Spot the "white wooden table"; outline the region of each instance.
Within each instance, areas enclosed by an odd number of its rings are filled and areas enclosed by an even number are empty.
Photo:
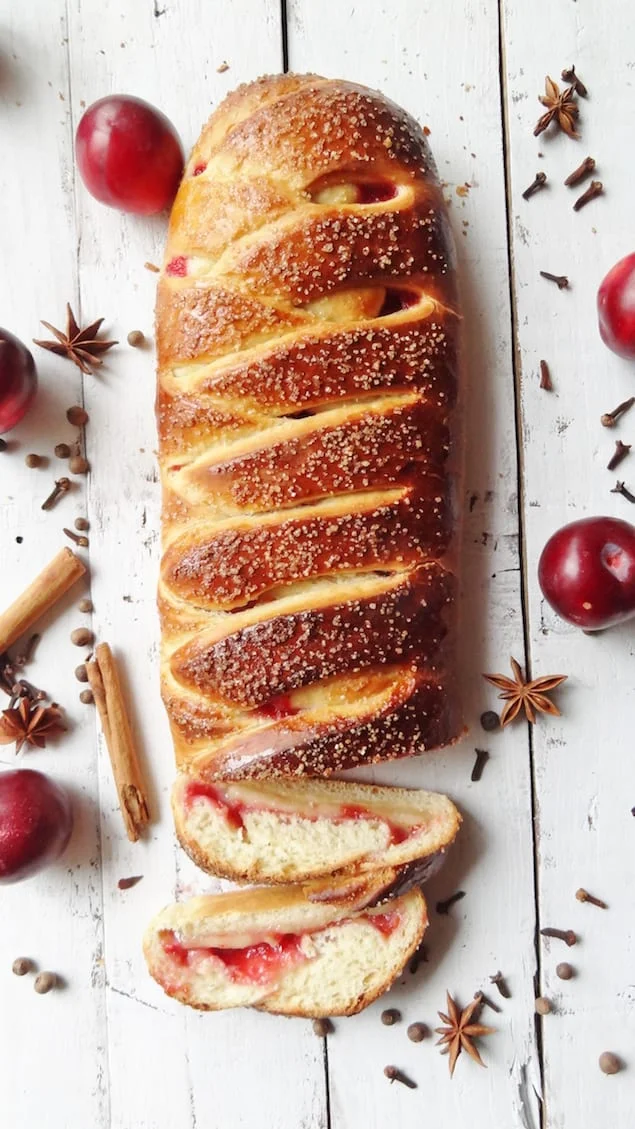
[[[82,618],[75,590],[46,623],[32,676],[67,708],[72,727],[62,741],[21,761],[69,784],[77,798],[77,830],[62,863],[28,882],[0,889],[0,1126],[12,1129],[383,1129],[387,1126],[486,1129],[627,1129],[635,1102],[635,947],[633,932],[635,762],[632,625],[592,638],[562,624],[543,603],[536,581],[536,561],[549,533],[572,517],[601,512],[633,518],[605,468],[614,437],[599,426],[599,416],[633,391],[635,371],[603,348],[594,323],[595,289],[606,268],[633,248],[633,156],[635,8],[629,0],[505,0],[371,0],[0,0],[0,323],[27,341],[40,335],[39,318],[61,324],[67,299],[85,320],[105,315],[107,329],[124,343],[109,355],[102,375],[84,378],[68,361],[34,349],[42,383],[37,406],[12,436],[18,448],[0,457],[1,603],[5,605],[61,546],[61,527],[87,514],[94,630],[122,656],[145,759],[151,768],[154,823],[147,842],[131,846],[124,837],[107,757],[92,707],[80,705],[72,671],[81,656],[68,638]],[[377,771],[375,778],[447,790],[465,813],[464,831],[445,869],[430,885],[429,961],[397,984],[388,1001],[404,1012],[401,1025],[381,1025],[382,1000],[359,1017],[339,1021],[325,1046],[308,1023],[243,1012],[199,1016],[166,999],[145,973],[139,942],[148,918],[177,892],[204,888],[203,879],[175,847],[168,802],[173,755],[158,691],[156,589],[160,500],[155,460],[153,354],[125,345],[127,331],[139,327],[151,338],[155,277],[142,264],[161,259],[165,222],[120,215],[89,198],[75,172],[72,137],[83,107],[110,91],[136,93],[163,108],[190,146],[211,109],[237,83],[284,67],[350,78],[381,88],[428,126],[458,241],[466,325],[468,449],[464,570],[464,684],[470,735],[452,751]],[[447,988],[464,1004],[483,987],[502,1007],[483,1049],[487,1071],[462,1056],[453,1079],[431,1039],[413,1045],[404,1030],[415,1019],[434,1025]],[[570,678],[558,697],[564,715],[486,735],[478,716],[497,701],[480,672],[506,671],[512,654],[537,674],[566,673]],[[532,135],[544,79],[573,62],[590,89],[581,117],[582,140]],[[72,437],[64,409],[78,401],[87,407],[90,476],[50,514],[39,509],[56,473],[53,446]],[[563,179],[588,152],[595,157],[607,194],[576,215]],[[68,986],[43,998],[11,973],[11,961],[24,954],[64,976]],[[554,925],[580,932],[576,949],[538,937],[537,929]],[[603,1049],[618,1052],[628,1068],[614,1078],[601,1075],[596,1061]],[[394,1062],[419,1082],[415,1092],[387,1082],[382,1071]],[[574,900],[580,884],[608,900],[607,913]],[[467,894],[445,917],[434,913],[435,902],[461,887]],[[469,781],[476,746],[492,755],[479,784]],[[538,991],[554,1000],[554,1013],[535,1024],[533,1004]],[[520,195],[542,167],[550,186],[527,202]],[[569,274],[571,288],[562,292],[537,276],[540,269]],[[46,469],[27,470],[23,456],[31,450],[52,457]],[[550,363],[555,391],[539,390],[539,359]],[[558,960],[571,959],[578,975],[566,983],[554,976]],[[502,1001],[488,980],[500,968],[512,995]],[[139,873],[143,882],[123,893],[117,879]],[[13,765],[13,751],[4,747],[0,764]],[[632,442],[630,418],[619,433]]]

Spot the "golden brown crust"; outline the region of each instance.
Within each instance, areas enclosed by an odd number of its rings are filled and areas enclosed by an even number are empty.
[[[332,771],[449,743],[461,732],[453,678],[454,579],[446,558],[455,528],[449,455],[451,415],[457,392],[458,326],[453,248],[434,165],[422,130],[407,114],[381,95],[353,84],[304,75],[261,79],[229,96],[207,124],[192,154],[174,207],[157,304],[158,418],[164,501],[160,603],[163,631],[163,690],[180,763],[213,777]],[[348,697],[329,696],[328,686],[382,666],[395,671],[394,686],[384,694],[368,685],[356,711]],[[325,687],[322,711],[300,697],[309,688]]]

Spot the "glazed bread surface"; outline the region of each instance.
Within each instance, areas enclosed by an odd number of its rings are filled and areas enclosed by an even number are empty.
[[[178,839],[193,861],[204,871],[239,882],[262,883],[302,882],[341,871],[363,872],[385,867],[406,868],[422,881],[438,870],[462,822],[455,805],[445,796],[431,792],[332,780],[273,778],[267,781],[246,781],[213,784],[183,773],[178,776],[172,792],[172,807]]]
[[[157,304],[158,393],[157,404],[163,496],[163,550],[159,594],[162,629],[162,688],[180,768],[212,780],[291,774],[322,775],[359,764],[411,754],[455,741],[461,730],[455,671],[456,516],[453,499],[456,462],[450,445],[457,388],[458,319],[452,244],[435,168],[422,130],[413,119],[380,94],[347,82],[287,75],[257,81],[229,96],[209,121],[191,155],[172,215]]]
[[[426,903],[416,888],[379,906],[369,904],[378,895],[380,882],[353,888],[325,882],[299,886],[258,889],[201,897],[165,908],[150,924],[144,940],[144,954],[151,974],[167,994],[194,1008],[209,1010],[249,1006],[280,1014],[313,1017],[354,1014],[387,990],[421,942],[427,923]]]

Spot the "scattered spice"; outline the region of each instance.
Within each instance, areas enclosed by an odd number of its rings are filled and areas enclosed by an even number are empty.
[[[333,1025],[330,1019],[326,1018],[313,1019],[312,1027],[315,1034],[319,1037],[324,1038],[333,1032]]]
[[[66,415],[68,421],[74,426],[83,427],[89,420],[89,416],[85,409],[79,405],[74,405],[67,410]]]
[[[472,782],[477,782],[481,779],[485,765],[489,758],[490,753],[486,750],[480,749],[475,749],[476,757],[470,778]]]
[[[16,657],[15,661],[15,665],[19,667],[25,666],[33,657],[36,647],[40,640],[41,636],[37,633],[33,633],[29,638],[23,652]]]
[[[62,722],[62,710],[54,703],[49,706],[35,704],[25,696],[19,698],[17,705],[0,712],[0,745],[15,743],[17,755],[25,744],[32,747],[45,748],[47,738],[55,736],[66,729]]]
[[[63,477],[55,481],[54,488],[42,504],[41,507],[42,510],[48,510],[52,509],[59,499],[65,495],[69,490],[71,486],[70,478]]]
[[[447,915],[451,906],[460,900],[465,897],[465,891],[460,890],[455,893],[446,899],[438,902],[437,903],[435,908],[437,913],[443,915]]]
[[[101,339],[97,337],[103,318],[98,319],[82,330],[79,326],[68,302],[66,308],[67,313],[66,330],[62,332],[46,321],[40,322],[56,337],[55,341],[34,340],[34,343],[45,349],[66,357],[78,366],[83,373],[90,374],[103,363],[101,355],[119,342]]]
[[[635,503],[635,495],[626,487],[624,482],[618,480],[614,488],[611,489],[611,493],[621,494],[625,499],[632,503]]]
[[[396,1067],[392,1065],[387,1065],[384,1069],[384,1075],[392,1082],[397,1081],[411,1089],[417,1088],[417,1084]]]
[[[90,629],[83,627],[72,630],[70,638],[72,643],[78,647],[90,646],[94,640],[93,632]]]
[[[481,990],[479,990],[474,995],[474,999],[479,1001],[483,1007],[484,1005],[497,1013],[501,1013],[501,1008],[496,1004]]]
[[[7,450],[8,445],[7,441],[0,437],[0,452],[3,452]]]
[[[81,692],[79,696],[80,701],[84,704],[92,704],[94,701],[94,697],[93,693],[90,689],[86,689]]]
[[[570,980],[574,975],[574,970],[571,964],[565,962],[561,962],[556,967],[556,975],[563,980]]]
[[[429,1034],[429,1029],[426,1024],[417,1021],[416,1023],[410,1024],[407,1029],[407,1037],[413,1042],[417,1043],[423,1041]]]
[[[549,367],[545,360],[540,360],[540,388],[544,390],[552,391],[553,387]]]
[[[229,68],[229,64],[225,61],[216,68],[216,72],[220,74],[221,73],[225,73]]]
[[[41,456],[35,453],[28,453],[25,458],[25,463],[27,467],[32,469],[41,466],[44,460]]]
[[[607,465],[607,470],[614,470],[629,453],[631,449],[631,444],[624,444],[621,440],[617,439],[615,445],[615,451],[608,464]]]
[[[581,902],[586,902],[603,909],[608,909],[608,905],[602,900],[595,897],[583,888],[579,888],[576,892],[576,899]]]
[[[156,265],[148,261],[143,264],[145,269],[155,273],[160,273],[160,268]]]
[[[535,1001],[535,1009],[536,1013],[543,1016],[549,1014],[552,1010],[552,1005],[550,1000],[545,997],[538,997]]]
[[[389,1026],[393,1025],[401,1020],[401,1014],[398,1009],[393,1008],[389,1009],[385,1009],[381,1014],[381,1021],[383,1025]]]
[[[495,711],[490,710],[483,712],[480,718],[480,723],[482,727],[486,732],[490,732],[494,731],[500,727],[500,717]]]
[[[448,991],[447,995],[447,1013],[438,1013],[445,1026],[434,1029],[441,1036],[436,1045],[443,1047],[441,1054],[449,1054],[449,1069],[452,1078],[459,1054],[465,1050],[476,1063],[485,1066],[474,1043],[474,1039],[494,1032],[495,1029],[472,1021],[477,1019],[482,1004],[477,998],[464,1009],[460,1009]]]
[[[593,180],[587,190],[573,203],[573,210],[577,212],[596,197],[603,193],[603,184],[599,181]]]
[[[127,334],[127,342],[132,347],[139,347],[145,342],[145,336],[141,330],[134,330]]]
[[[571,173],[567,177],[564,181],[564,185],[570,187],[576,186],[580,183],[595,170],[596,164],[595,160],[590,156],[585,158],[583,162]]]
[[[604,413],[600,418],[601,424],[606,427],[613,427],[619,418],[629,410],[635,403],[635,397],[632,397],[620,403],[612,412]]]
[[[39,994],[46,994],[56,987],[58,980],[55,972],[45,971],[38,974],[34,983],[34,990]]]
[[[603,1052],[599,1057],[598,1061],[600,1069],[604,1074],[610,1075],[618,1073],[622,1068],[622,1062],[613,1052]]]
[[[63,528],[63,533],[70,539],[80,547],[88,547],[89,543],[88,539],[85,535],[80,535],[67,528]]]
[[[545,79],[545,94],[538,97],[539,101],[547,108],[547,112],[540,117],[533,131],[534,136],[538,136],[548,128],[554,120],[559,128],[571,138],[577,139],[579,135],[576,130],[575,125],[579,110],[574,97],[575,89],[573,85],[568,86],[561,93],[559,85],[548,76]]]
[[[501,714],[501,724],[502,728],[516,720],[523,706],[527,720],[532,724],[536,723],[536,712],[544,713],[554,716],[560,716],[560,710],[547,696],[547,692],[554,690],[566,680],[567,676],[545,676],[529,681],[524,680],[520,664],[512,657],[510,663],[514,676],[514,680],[501,675],[482,675],[485,679],[501,691],[499,697],[507,702]]]
[[[523,191],[522,195],[523,199],[527,200],[537,191],[544,187],[547,181],[547,176],[545,172],[541,171],[536,174],[533,182]]]
[[[89,521],[84,517],[77,517],[74,522],[75,529],[79,531],[87,531],[89,528]]]
[[[507,999],[512,998],[506,981],[501,971],[499,969],[494,975],[489,977],[491,983],[496,986],[501,996]]]
[[[34,966],[33,961],[29,958],[21,957],[14,960],[12,966],[12,972],[17,976],[21,977],[33,970]]]
[[[128,877],[119,879],[117,884],[119,890],[126,890],[132,888],[142,880],[143,876],[140,875]]]
[[[546,271],[541,270],[538,274],[542,277],[557,284],[559,289],[565,289],[569,287],[569,281],[567,276],[559,276]]]
[[[421,963],[428,963],[427,946],[422,942],[413,955],[409,965],[409,971],[412,975],[416,973]],[[635,815],[635,809],[633,813]]]
[[[89,464],[86,458],[81,455],[73,455],[69,462],[69,468],[72,474],[81,475],[87,473],[89,469]]]
[[[76,679],[80,682],[84,683],[88,681],[88,677],[86,665],[84,662],[76,667],[74,673]]]
[[[93,605],[91,600],[87,598],[83,598],[80,602],[78,606],[78,611],[85,613],[90,613],[93,609]]]
[[[578,939],[576,933],[572,930],[561,930],[556,928],[548,927],[540,930],[541,935],[548,938],[552,938],[564,941],[569,947],[574,946],[577,942]]]
[[[561,73],[561,79],[574,87],[576,94],[582,97],[587,97],[588,93],[586,86],[579,78],[576,73],[574,65],[572,65],[568,68],[564,68]]]
[[[54,453],[57,458],[64,459],[69,458],[71,451],[69,445],[65,443],[62,443],[55,446]]]

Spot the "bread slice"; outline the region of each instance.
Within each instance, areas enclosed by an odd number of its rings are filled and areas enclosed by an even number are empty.
[[[375,904],[395,879],[394,871],[384,870],[372,875],[282,887],[264,887],[196,898],[165,908],[151,923],[144,938],[144,952],[150,973],[167,994],[196,1009],[211,1010],[250,1006],[280,1014],[310,1017],[355,1014],[387,990],[421,942],[427,923],[426,904],[418,888],[379,905]]]
[[[343,871],[364,872],[387,866],[401,868],[417,861],[417,881],[421,881],[440,866],[459,829],[461,818],[454,804],[443,795],[431,792],[334,780],[273,778],[261,781],[211,784],[201,779],[182,774],[177,777],[171,798],[178,839],[193,861],[204,871],[239,882],[272,883],[300,882]]]

